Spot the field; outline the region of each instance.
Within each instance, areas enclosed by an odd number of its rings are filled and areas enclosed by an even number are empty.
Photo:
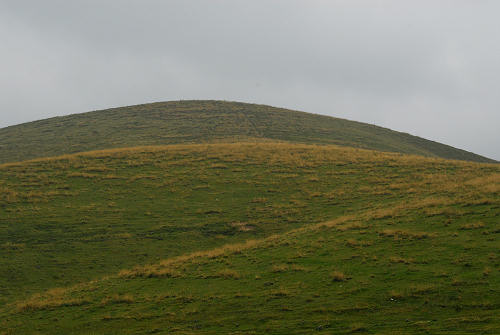
[[[66,116],[37,121],[0,129],[0,163],[12,162],[94,150],[152,145],[212,143],[217,142],[233,143],[238,142],[284,142],[314,144],[332,144],[383,151],[479,162],[495,162],[476,154],[407,134],[369,124],[262,105],[220,101],[172,101],[116,108]]]
[[[302,334],[306,333],[345,334],[500,334],[500,224],[500,166],[389,153],[329,145],[278,143],[220,143],[139,147],[99,151],[0,165],[0,334]]]

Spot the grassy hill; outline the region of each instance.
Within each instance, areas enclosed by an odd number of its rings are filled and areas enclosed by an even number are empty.
[[[471,163],[334,146],[282,143],[221,143],[142,147],[99,151],[0,165],[0,334],[302,334],[306,333],[427,334],[500,334],[500,243],[500,165]],[[151,116],[151,125],[163,115],[169,120],[188,115],[203,115],[201,111],[162,113],[166,105],[158,104],[158,112],[141,112],[139,107],[129,107],[129,115]],[[286,116],[295,115],[305,118],[324,118],[303,113],[275,110],[262,106],[240,105]],[[208,139],[207,129],[217,130],[207,121],[198,133],[185,130],[189,141]],[[92,113],[45,121],[47,126],[56,121],[92,120]],[[337,133],[325,131],[322,143],[333,142]],[[124,109],[105,111],[100,116],[124,115]],[[284,139],[292,133],[283,131],[280,140],[307,141],[307,137]],[[225,103],[206,102],[206,106]],[[260,137],[250,132],[248,138]],[[206,112],[209,121],[214,115]]]
[[[336,118],[277,108],[262,105],[217,101],[174,101],[117,108],[48,119],[0,129],[0,163],[11,162],[94,150],[151,145],[214,142],[267,141],[281,141],[301,143],[333,144],[385,151],[480,162],[494,162],[489,159],[469,152],[417,137],[372,125]]]

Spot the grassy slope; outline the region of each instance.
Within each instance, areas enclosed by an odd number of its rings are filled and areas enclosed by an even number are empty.
[[[260,105],[217,101],[178,101],[148,104],[111,109],[48,119],[0,129],[0,162],[10,162],[93,150],[146,145],[192,143],[222,141],[229,142],[245,140],[277,140],[304,143],[335,144],[383,151],[398,152],[453,159],[486,162],[493,162],[481,156],[432,141],[368,124]]]
[[[356,185],[355,175],[338,178],[328,178],[323,171],[314,171],[301,148],[287,145],[196,145],[123,150],[85,154],[66,158],[10,165],[0,168],[1,209],[0,224],[1,268],[0,283],[3,290],[2,298],[35,292],[39,289],[68,285],[76,281],[89,279],[141,263],[149,262],[195,250],[209,248],[236,240],[252,238],[286,230],[307,223],[320,221],[342,213],[349,205],[356,209],[356,203],[362,203],[353,189],[347,189],[346,202],[340,206],[331,206],[339,201],[330,189],[345,189],[348,185],[339,188],[338,183]],[[286,159],[301,165],[270,169],[268,163],[279,159]],[[307,182],[317,174],[323,175],[324,183]],[[297,157],[288,156],[287,148],[292,148]],[[339,166],[339,173],[349,170],[349,166]]]
[[[341,333],[360,331],[371,333],[499,333],[500,325],[496,317],[500,311],[499,203],[500,167],[327,146],[279,144],[220,144],[155,147],[99,152],[0,166],[0,243],[2,300],[0,330],[8,334],[51,333],[100,334],[179,333],[306,333],[314,331]]]

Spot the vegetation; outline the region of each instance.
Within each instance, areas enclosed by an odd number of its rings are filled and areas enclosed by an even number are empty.
[[[11,162],[94,150],[152,145],[178,144],[186,143],[231,142],[251,141],[255,142],[280,141],[315,144],[332,144],[384,151],[480,162],[493,162],[493,160],[439,143],[372,125],[325,116],[317,115],[260,105],[218,101],[173,101],[124,107],[48,119],[0,129],[0,163]]]
[[[0,165],[0,334],[218,334],[223,333],[246,334],[362,333],[371,334],[498,334],[500,330],[500,254],[499,249],[500,169],[498,165],[444,160],[335,146],[280,143],[224,143],[144,147],[100,151]]]

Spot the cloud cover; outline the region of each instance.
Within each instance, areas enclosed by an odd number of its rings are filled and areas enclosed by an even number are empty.
[[[500,71],[500,22],[497,17],[500,7],[499,1],[451,1],[304,0],[260,1],[221,0],[161,1],[157,0],[15,1],[0,2],[0,91],[0,127],[53,116],[147,102],[186,99],[221,99],[268,104],[371,123],[410,133],[494,158],[500,159],[500,104],[498,99]]]

